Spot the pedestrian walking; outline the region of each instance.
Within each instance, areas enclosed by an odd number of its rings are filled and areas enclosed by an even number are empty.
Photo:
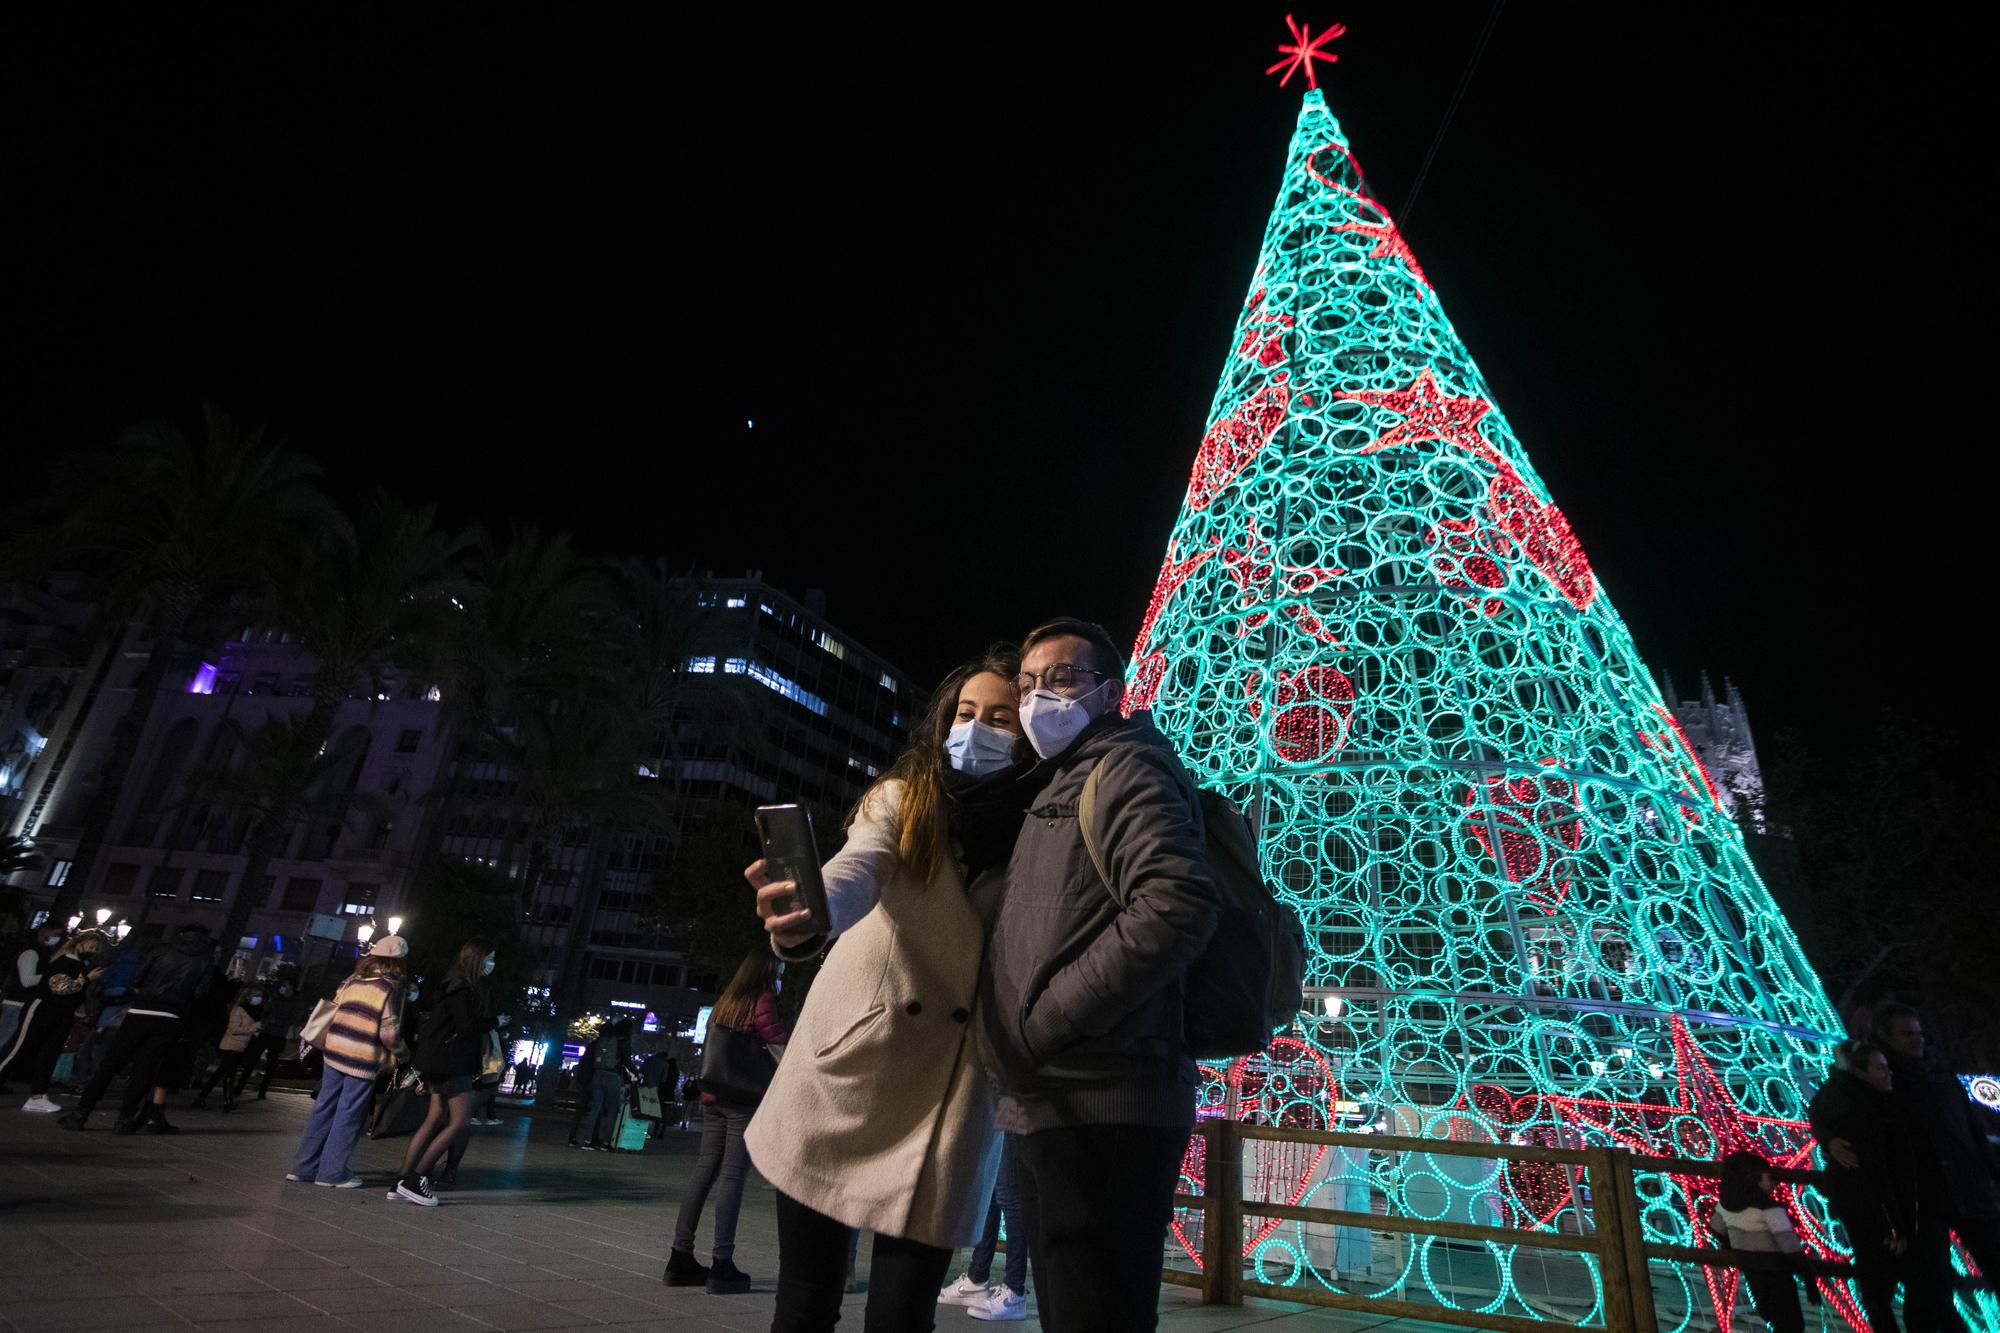
[[[1195,1104],[1196,1076],[1184,1033],[1183,996],[1186,966],[1204,950],[1219,918],[1219,890],[1208,859],[1196,784],[1146,715],[1122,716],[1123,659],[1107,631],[1086,621],[1065,619],[1042,624],[1025,639],[1018,688],[1022,730],[1038,756],[1037,791],[1007,869],[1008,888],[985,955],[979,1004],[982,1057],[1000,1090],[1000,1127],[1022,1135],[1020,1189],[1034,1245],[1032,1260],[1043,1320],[1052,1328],[1142,1330],[1156,1327],[1162,1251]],[[1077,819],[1085,783],[1095,777],[1095,853]]]
[[[733,1263],[737,1224],[750,1161],[743,1135],[771,1077],[773,1058],[758,1049],[784,1045],[790,1036],[776,1009],[775,985],[778,959],[764,948],[745,957],[712,1008],[704,1054],[702,1132],[697,1155],[677,1217],[670,1257],[662,1279],[669,1286],[705,1285],[710,1294],[737,1294],[748,1290],[752,1279]],[[713,1191],[715,1204],[710,1266],[699,1265],[694,1254],[698,1224]]]
[[[133,981],[131,1004],[76,1107],[57,1122],[68,1130],[86,1130],[89,1116],[118,1073],[130,1070],[114,1132],[128,1135],[146,1127],[150,1132],[171,1134],[179,1131],[164,1118],[164,1090],[154,1085],[178,1038],[183,1016],[199,1003],[213,984],[212,941],[207,926],[192,923],[179,928],[172,943],[158,945],[147,954]]]
[[[246,989],[230,1009],[223,1034],[218,1040],[216,1064],[190,1104],[192,1108],[206,1109],[208,1094],[220,1084],[223,1094],[222,1109],[226,1112],[235,1109],[237,1076],[248,1047],[261,1029],[260,1012],[265,1001],[255,987]]]
[[[260,988],[263,999],[257,1011],[261,1021],[239,1063],[234,1095],[240,1099],[253,1076],[258,1078],[257,1100],[264,1100],[277,1067],[288,1048],[296,1051],[296,1034],[306,1015],[304,1006],[297,992],[295,973],[282,969],[271,982]]]
[[[1775,1183],[1769,1162],[1756,1152],[1740,1151],[1726,1155],[1721,1165],[1718,1204],[1710,1220],[1710,1227],[1729,1248],[1759,1257],[1745,1262],[1741,1270],[1758,1314],[1773,1333],[1803,1333],[1804,1325],[1791,1258],[1801,1253],[1802,1245],[1783,1206],[1774,1198]]]
[[[938,1294],[937,1303],[964,1307],[973,1319],[988,1321],[1025,1321],[1031,1241],[1020,1209],[1018,1189],[1020,1135],[1004,1134],[998,1175],[982,1235],[970,1255],[966,1272]],[[996,1288],[991,1282],[993,1259],[1002,1235],[1003,1222],[1007,1244],[1003,1283]]]
[[[377,1075],[402,1053],[400,1014],[408,945],[399,935],[379,938],[334,995],[335,1006],[322,1047],[324,1059],[318,1091],[287,1180],[334,1188],[358,1188],[363,1182],[351,1169],[351,1159],[364,1129]]]
[[[851,1234],[860,1227],[874,1232],[866,1324],[883,1331],[931,1328],[954,1249],[980,1241],[1000,1164],[993,1089],[979,1063],[972,1023],[986,938],[1007,889],[1004,874],[1031,797],[1013,682],[1019,659],[1002,653],[952,671],[928,705],[915,743],[859,802],[843,848],[823,869],[835,946],[805,1002],[795,1040],[747,1134],[751,1156],[778,1193],[780,1265],[774,1331],[831,1329],[845,1290]],[[761,861],[746,871],[775,951],[783,958],[808,959],[828,946],[793,901],[794,885],[768,881]],[[1017,1225],[1009,1256],[1027,1257]],[[1027,1283],[1016,1276],[1016,1308]]]
[[[485,1035],[496,1023],[487,977],[492,973],[496,961],[490,944],[475,938],[463,944],[446,979],[441,996],[423,1024],[414,1061],[432,1095],[430,1109],[407,1149],[393,1196],[428,1208],[439,1203],[432,1181],[433,1172],[469,1130],[473,1084],[483,1058]]]
[[[1877,1006],[1872,1017],[1873,1038],[1883,1051],[1894,1080],[1890,1096],[1915,1137],[1926,1202],[1932,1202],[1970,1254],[1988,1291],[2000,1292],[2000,1188],[1996,1187],[1994,1148],[1982,1119],[1991,1115],[1971,1101],[1958,1077],[1936,1053],[1930,1052],[1920,1015],[1906,1004],[1890,1003]]]
[[[51,1079],[90,983],[103,974],[96,961],[109,936],[95,928],[82,930],[49,951],[45,961],[35,952],[36,980],[23,991],[27,995],[17,1036],[0,1061],[0,1081],[17,1074],[27,1079],[29,1096],[21,1109],[28,1113],[59,1113],[63,1108],[48,1096]]]

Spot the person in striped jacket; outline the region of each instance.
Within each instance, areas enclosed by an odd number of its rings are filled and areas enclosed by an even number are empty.
[[[376,1078],[383,1065],[405,1055],[399,1024],[407,943],[399,935],[379,939],[334,997],[336,1008],[325,1036],[322,1082],[287,1180],[334,1188],[357,1188],[363,1183],[348,1167],[363,1129]]]

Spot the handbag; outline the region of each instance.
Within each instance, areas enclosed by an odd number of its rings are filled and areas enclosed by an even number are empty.
[[[323,1050],[332,1021],[338,1009],[338,996],[319,1000],[300,1030],[301,1046]]]
[[[753,1034],[710,1022],[700,1077],[703,1092],[725,1105],[754,1106],[768,1089],[776,1068],[776,1061],[763,1041]]]
[[[506,1065],[502,1052],[500,1039],[496,1031],[489,1031],[486,1035],[481,1069],[478,1081],[482,1083],[497,1083],[503,1075]]]
[[[636,1093],[637,1106],[636,1113],[641,1118],[652,1120],[664,1119],[663,1113],[661,1091],[658,1087],[639,1087]]]

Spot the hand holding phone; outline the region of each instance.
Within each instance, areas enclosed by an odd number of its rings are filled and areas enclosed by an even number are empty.
[[[746,871],[746,877],[757,890],[757,908],[769,931],[780,944],[792,946],[831,932],[830,908],[820,870],[820,861],[807,810],[799,805],[761,806],[754,815],[765,856]]]

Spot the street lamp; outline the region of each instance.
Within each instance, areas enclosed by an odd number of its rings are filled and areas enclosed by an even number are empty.
[[[115,929],[115,935],[117,940],[122,941],[129,933],[132,927],[128,920],[120,919]]]
[[[75,931],[83,919],[81,913],[75,913],[67,920],[67,929],[72,932]]]
[[[404,918],[400,916],[391,916],[387,922],[390,935],[400,935]]]
[[[357,938],[361,944],[366,945],[372,938],[376,929],[373,923],[369,922],[357,926]]]
[[[100,907],[95,914],[95,921],[99,927],[104,926],[113,913],[109,907]]]

